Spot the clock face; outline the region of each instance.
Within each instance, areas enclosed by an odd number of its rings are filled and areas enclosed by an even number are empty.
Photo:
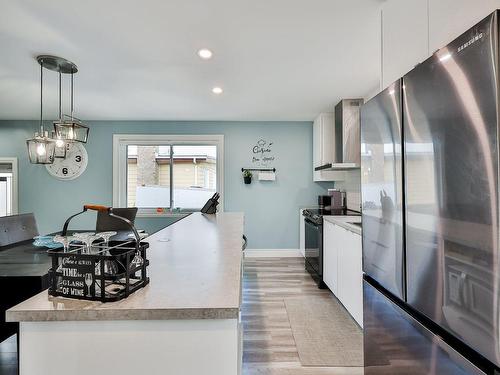
[[[80,176],[86,169],[88,161],[88,155],[86,150],[82,143],[78,142],[74,142],[72,143],[67,143],[66,158],[55,158],[53,164],[46,165],[47,171],[53,176],[62,180],[72,180]]]

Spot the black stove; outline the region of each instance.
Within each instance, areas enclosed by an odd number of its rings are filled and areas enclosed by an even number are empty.
[[[359,212],[347,209],[335,209],[331,210],[319,209],[303,209],[303,216],[318,224],[322,224],[322,220],[323,216],[342,216],[346,215],[351,216],[361,216],[361,213]]]
[[[348,216],[361,216],[359,212],[346,209],[335,209],[331,210],[319,209],[306,209],[302,211],[305,218],[305,268],[311,275],[318,285],[319,288],[327,288],[323,281],[323,216]]]

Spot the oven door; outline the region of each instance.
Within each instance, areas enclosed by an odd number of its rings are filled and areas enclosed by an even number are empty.
[[[305,218],[305,252],[306,266],[309,272],[313,272],[321,278],[323,273],[322,258],[322,225],[318,225],[309,220],[310,219]]]

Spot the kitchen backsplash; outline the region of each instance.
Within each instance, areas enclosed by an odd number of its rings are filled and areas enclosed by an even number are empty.
[[[353,170],[351,171],[346,171],[346,180],[342,181],[335,182],[335,188],[346,191],[347,199],[347,208],[353,210],[360,211],[361,201],[360,170]]]

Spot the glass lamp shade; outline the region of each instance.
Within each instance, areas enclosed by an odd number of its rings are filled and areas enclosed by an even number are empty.
[[[86,143],[88,139],[89,131],[89,127],[74,118],[73,120],[63,120],[54,122],[54,129],[56,133],[57,138],[61,139],[68,142],[77,142]]]
[[[29,155],[30,163],[35,164],[53,164],[54,160],[56,146],[55,141],[47,136],[40,136],[36,132],[34,138],[26,140]]]
[[[66,154],[67,148],[66,142],[56,136],[55,131],[52,131],[52,138],[55,143],[55,152],[54,157],[57,158],[66,158]]]

